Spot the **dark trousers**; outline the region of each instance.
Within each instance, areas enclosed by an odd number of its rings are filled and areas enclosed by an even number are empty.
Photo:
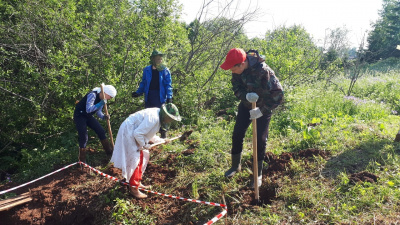
[[[147,100],[145,103],[145,108],[161,108],[162,104],[160,100],[160,90],[149,90],[148,93]],[[162,128],[161,127],[159,131],[161,134],[161,138],[166,138],[166,129]]]
[[[242,152],[243,148],[243,140],[245,136],[247,129],[251,123],[249,109],[245,107],[241,102],[238,107],[238,112],[234,129],[232,137],[232,147],[231,154],[238,154]],[[258,161],[264,160],[269,130],[269,125],[271,117],[271,113],[266,115],[264,115],[256,120],[257,126],[257,156]]]
[[[95,132],[101,141],[102,140],[106,139],[106,136],[105,131],[97,120],[92,116],[88,116],[78,115],[79,116],[74,116],[74,120],[78,133],[79,147],[82,148],[86,148],[86,147],[88,140],[88,134],[87,127],[89,127],[95,131]]]
[[[160,90],[149,90],[148,93],[147,97],[147,101],[145,103],[145,108],[152,108],[156,107],[157,108],[161,108],[162,102],[161,104],[160,97]]]

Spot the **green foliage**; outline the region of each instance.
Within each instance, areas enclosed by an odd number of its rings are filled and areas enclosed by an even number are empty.
[[[155,48],[167,53],[165,58],[172,73],[174,92],[174,102],[182,112],[183,122],[173,126],[179,130],[190,127],[195,130],[187,143],[172,143],[164,147],[167,153],[174,152],[177,175],[170,187],[160,187],[162,192],[171,193],[177,187],[189,187],[192,197],[210,201],[220,199],[222,190],[228,204],[241,201],[245,198],[239,190],[248,180],[252,170],[247,163],[251,158],[251,127],[245,135],[243,152],[243,171],[231,180],[224,179],[223,174],[230,164],[231,135],[233,130],[235,113],[238,102],[231,91],[230,74],[218,68],[230,47],[257,48],[283,83],[285,91],[285,104],[276,109],[270,125],[267,150],[277,154],[284,152],[295,152],[307,148],[316,148],[331,153],[333,157],[326,159],[315,157],[305,162],[295,159],[291,161],[290,176],[283,174],[273,179],[279,187],[272,205],[252,210],[243,210],[233,217],[228,215],[228,223],[247,224],[250,218],[255,223],[370,223],[375,213],[385,216],[398,214],[399,190],[399,146],[391,142],[400,122],[396,112],[400,112],[398,64],[397,58],[379,61],[358,71],[364,76],[352,84],[352,96],[345,96],[344,89],[348,89],[352,78],[341,72],[345,64],[343,52],[334,47],[323,56],[321,49],[317,48],[309,35],[301,26],[281,27],[267,33],[265,38],[249,40],[242,32],[243,21],[221,17],[205,21],[196,20],[189,24],[179,22],[180,7],[177,0],[142,0],[92,1],[82,0],[70,1],[38,0],[34,1],[0,1],[0,8],[0,91],[3,106],[0,111],[0,156],[0,171],[15,174],[16,180],[28,180],[50,172],[55,164],[64,165],[76,161],[77,137],[72,118],[75,101],[80,99],[89,91],[103,82],[115,85],[118,91],[117,97],[109,102],[112,129],[115,136],[122,121],[130,114],[143,108],[143,99],[131,99],[131,93],[138,87],[143,69],[148,63],[151,51]],[[115,204],[111,218],[118,224],[154,224],[158,218],[147,208],[139,208],[121,196],[114,188],[103,199],[108,204]],[[389,32],[394,41],[397,22],[389,29],[386,25],[394,21],[397,12],[393,1],[387,0],[383,14],[385,19],[376,24],[371,40]],[[349,182],[349,174],[363,170],[379,174],[380,178],[376,184],[363,183],[355,185]],[[215,215],[219,209],[189,205],[186,210],[199,220]],[[90,144],[99,144],[93,132],[89,130]],[[179,154],[189,148],[195,148],[194,155]],[[329,86],[326,80],[333,82],[337,86]],[[385,40],[381,43],[386,44],[393,40]],[[161,156],[157,163],[164,163]],[[371,47],[381,46],[374,42]]]
[[[151,224],[155,223],[157,218],[155,215],[151,215],[149,212],[150,208],[146,208],[142,209],[139,205],[134,205],[131,201],[123,199],[117,198],[115,200],[116,203],[113,209],[112,217],[116,223],[121,224],[135,224],[144,225]]]
[[[383,0],[383,8],[380,13],[380,17],[378,21],[373,25],[373,29],[370,33],[368,37],[368,44],[367,61],[374,62],[383,59],[394,57],[400,58],[400,51],[396,49],[400,42],[400,2],[396,0]]]
[[[131,103],[130,94],[136,87],[141,78],[141,71],[147,64],[152,48],[167,49],[181,38],[184,27],[177,21],[178,7],[175,1],[168,0],[158,1],[60,1],[47,1],[36,1],[2,2],[0,9],[10,16],[2,20],[0,33],[2,42],[0,53],[1,98],[7,107],[1,107],[0,112],[3,116],[0,120],[1,126],[8,129],[1,129],[0,142],[0,156],[13,155],[16,160],[23,158],[21,149],[31,150],[43,146],[52,139],[67,135],[75,130],[72,118],[75,101],[80,99],[89,91],[103,82],[115,85],[119,93],[116,100],[110,102],[109,109],[113,117],[112,126],[116,131],[123,118],[142,106],[140,102]],[[1,170],[9,170],[13,163],[9,163]]]
[[[303,27],[295,25],[296,26],[287,27],[283,26],[272,31],[267,32],[264,40],[255,39],[252,44],[253,47],[260,50],[260,54],[265,55],[267,64],[273,69],[280,80],[288,85],[293,85],[301,83],[301,82],[313,80],[312,75],[317,69],[319,65],[320,52],[312,40],[310,36]]]

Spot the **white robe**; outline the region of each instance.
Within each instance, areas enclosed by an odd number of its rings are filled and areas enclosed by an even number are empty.
[[[114,163],[114,167],[122,169],[122,174],[128,182],[139,163],[140,157],[140,152],[138,149],[148,143],[160,129],[159,108],[148,108],[130,115],[121,125],[118,132],[112,157],[110,162]],[[144,155],[148,155],[146,150]],[[145,169],[145,165],[144,164],[143,173]]]

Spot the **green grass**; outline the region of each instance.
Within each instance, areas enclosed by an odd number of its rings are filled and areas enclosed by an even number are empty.
[[[395,84],[400,83],[400,77],[392,73],[380,75],[378,80],[375,76],[366,75],[356,85],[353,99],[346,99],[344,95],[334,87],[324,88],[323,84],[308,85],[286,92],[286,104],[276,111],[272,119],[267,150],[277,154],[285,152],[295,152],[310,147],[331,152],[331,157],[326,160],[320,157],[306,164],[298,160],[293,161],[290,171],[277,180],[278,187],[276,197],[270,205],[241,211],[227,218],[228,224],[248,224],[251,218],[251,224],[280,224],[284,222],[304,224],[314,223],[349,224],[372,223],[376,221],[383,223],[391,223],[399,220],[400,211],[399,207],[400,199],[400,168],[399,164],[400,144],[392,142],[399,128],[400,118],[391,112],[397,108],[396,94],[400,94],[400,90]],[[196,183],[196,192],[192,196],[200,195],[201,200],[221,202],[222,193],[228,203],[242,201],[238,190],[245,185],[251,172],[244,163],[244,171],[231,180],[224,179],[223,174],[230,166],[230,137],[235,122],[217,119],[210,113],[199,119],[199,127],[190,138],[201,142],[195,155],[179,158],[179,164],[184,167],[179,173],[174,186],[184,186],[190,183]],[[376,183],[364,183],[354,184],[348,181],[350,174],[362,171],[373,173],[379,177]],[[251,160],[251,127],[246,134],[243,161]],[[171,149],[185,149],[178,143],[167,147]],[[344,86],[350,81],[342,77],[337,82]],[[320,123],[320,126],[308,127],[308,123]],[[365,94],[368,89],[374,90],[375,95]],[[173,191],[174,187],[167,187],[164,191]],[[393,87],[389,95],[388,87]]]
[[[352,98],[346,97],[336,86],[326,87],[324,82],[290,88],[286,88],[285,103],[275,111],[271,121],[267,150],[276,154],[287,152],[295,153],[306,148],[315,148],[329,152],[331,156],[326,159],[317,157],[307,163],[301,160],[293,160],[290,170],[280,176],[274,181],[278,187],[276,191],[276,197],[271,204],[239,210],[226,218],[227,224],[280,224],[284,223],[305,224],[364,224],[377,222],[383,224],[395,223],[400,220],[400,144],[392,142],[400,126],[400,117],[393,111],[399,111],[400,87],[400,79],[399,72],[375,72],[364,75],[355,85]],[[240,204],[245,197],[240,194],[239,189],[248,183],[252,168],[245,162],[250,161],[252,153],[251,144],[251,127],[246,134],[244,145],[242,171],[231,180],[224,178],[224,173],[230,166],[231,136],[235,122],[228,117],[217,118],[212,111],[207,111],[197,118],[197,123],[179,128],[170,135],[193,128],[194,132],[189,138],[190,142],[195,143],[196,153],[186,156],[179,154],[188,148],[188,144],[177,141],[163,147],[163,151],[158,155],[152,156],[153,163],[164,165],[169,154],[177,154],[174,164],[177,174],[172,184],[164,187],[157,187],[157,191],[174,195],[178,187],[188,187],[189,193],[186,197],[221,203],[225,200],[227,204]],[[112,222],[120,224],[145,224],[155,222],[157,215],[150,214],[148,209],[141,209],[130,203],[129,199],[111,197],[115,204],[112,216]],[[24,156],[25,162],[32,166],[44,161],[60,157],[63,153],[68,156],[55,161],[60,164],[72,159],[66,148],[46,153],[44,158],[31,153]],[[207,207],[192,204],[181,209],[199,220],[210,219],[221,210],[217,207]],[[349,181],[350,174],[362,171],[367,171],[380,177],[376,183],[362,183],[354,184]],[[341,77],[333,82],[346,89],[350,81],[345,77]],[[307,126],[311,123],[318,123],[318,126]],[[225,218],[216,223],[224,224]],[[29,173],[29,177],[37,174]]]

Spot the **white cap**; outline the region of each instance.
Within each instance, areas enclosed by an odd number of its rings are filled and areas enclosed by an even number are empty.
[[[104,92],[113,98],[116,96],[117,92],[114,86],[110,85],[103,85],[103,88]]]
[[[102,84],[104,92],[113,98],[116,96],[117,92],[114,86],[110,85],[106,85]],[[101,92],[101,88],[99,87],[97,87],[92,90],[93,91],[97,91],[95,92],[99,93]]]

